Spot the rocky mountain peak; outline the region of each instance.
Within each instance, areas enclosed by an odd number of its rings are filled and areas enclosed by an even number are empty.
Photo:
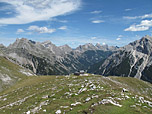
[[[150,40],[152,40],[152,36],[146,35],[142,38],[144,38]]]
[[[99,46],[98,44],[98,48],[102,50],[107,51],[109,46],[107,45],[101,45]]]
[[[66,44],[62,46],[58,46],[61,48],[72,48],[68,45]]]
[[[64,51],[59,47],[58,47],[50,41],[44,41],[46,42],[42,42],[41,45],[42,45],[46,48],[53,52],[55,55],[60,56],[64,54],[66,52],[62,52]],[[67,49],[66,47],[65,51]]]
[[[151,78],[152,70],[152,37],[148,36],[145,36],[139,40],[137,40],[121,48],[118,48],[117,51],[110,56],[102,63],[101,62],[101,66],[97,67],[97,73],[99,73],[103,75],[109,76],[110,75],[123,76],[130,77],[134,77],[140,79],[146,80],[147,81],[152,82],[152,76]],[[94,67],[93,69],[95,69]]]
[[[26,43],[31,42],[29,40],[25,38],[21,38],[20,40],[18,37],[14,43]],[[31,39],[31,41],[32,41],[32,40]]]
[[[0,44],[0,48],[6,47],[2,44]]]
[[[7,48],[2,44],[0,44],[0,56],[3,56],[3,49]]]
[[[41,43],[44,47],[46,47],[47,48],[52,46],[53,45],[54,47],[54,44],[50,41],[49,40]]]
[[[30,44],[34,44],[32,42],[25,38],[18,39],[18,37],[14,43],[9,45],[8,48],[26,48],[26,49],[30,47]]]
[[[81,45],[75,49],[78,50],[83,51],[90,50],[96,50],[97,49],[96,46],[95,47],[92,43],[88,43],[84,45]]]
[[[139,40],[137,40],[133,42],[128,45],[127,44],[124,48],[129,51],[131,50],[135,50],[139,52],[141,52],[145,54],[151,54],[152,52],[152,37],[151,37],[147,35],[145,36]]]
[[[67,45],[59,46],[59,47],[62,51],[66,53],[72,51],[72,49],[69,45],[65,44]]]
[[[101,45],[100,43],[96,43],[95,47],[96,46],[98,49],[99,47],[100,49]]]
[[[102,44],[98,43],[95,45],[99,50],[108,51],[114,51],[118,49],[118,47],[105,45],[100,45]]]
[[[34,44],[36,44],[36,42],[31,40],[28,41]]]
[[[130,76],[145,80],[147,80],[151,83],[152,78],[150,77],[152,72],[152,37],[148,36],[144,36],[141,40],[137,40],[121,48],[116,47],[114,46],[102,45],[98,43],[95,45],[88,43],[84,45],[80,45],[80,46],[73,50],[72,48],[67,45],[59,46],[59,47],[55,45],[51,42],[50,41],[46,41],[41,43],[26,39],[27,38],[18,39],[6,49],[6,55],[7,54],[11,57],[17,59],[17,61],[21,64],[34,71],[35,73],[40,74],[65,74],[73,72],[82,69],[87,70],[90,66],[90,70],[92,68],[93,73],[98,73],[104,75],[128,76]],[[1,51],[5,50],[1,48]]]

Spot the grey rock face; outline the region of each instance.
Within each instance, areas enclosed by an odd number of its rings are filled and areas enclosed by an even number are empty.
[[[111,54],[113,52],[107,51],[103,50],[105,49],[99,48],[98,48],[92,44],[87,44],[79,47],[75,49],[73,49],[67,45],[62,46],[58,47],[49,41],[43,42],[42,43],[36,42],[23,38],[21,39],[17,39],[14,43],[9,46],[5,52],[7,55],[15,59],[21,65],[31,70],[35,73],[39,75],[43,75],[60,74],[68,74],[82,69],[87,70],[89,66],[94,64],[100,61]]]
[[[84,45],[81,45],[75,49],[78,50],[81,52],[83,52],[87,50],[97,50],[97,47],[95,46],[91,43],[88,43]]]
[[[62,50],[55,45],[49,41],[47,41],[40,44],[41,45],[42,45],[54,54],[58,56],[63,55],[64,54]]]
[[[2,44],[0,44],[0,56],[4,56],[4,52],[6,49],[6,47]]]
[[[64,52],[66,54],[72,51],[73,51],[72,48],[67,45],[62,45],[64,46],[60,46],[59,49],[63,51],[61,52]]]
[[[102,45],[98,43],[94,46],[93,44],[89,43],[87,43],[89,44],[81,45],[75,49],[81,52],[83,52],[89,50],[96,50],[109,51],[115,51],[120,48],[117,47],[105,45]]]
[[[0,48],[0,52],[2,56],[4,52],[7,56],[14,58],[20,65],[21,65],[31,70],[35,73],[39,75],[63,74],[67,74],[80,70],[87,70],[92,73],[103,74],[101,75],[110,76],[108,75],[114,76],[135,77],[135,78],[142,79],[147,81],[152,82],[152,75],[151,77],[152,71],[152,37],[148,36],[146,36],[141,39],[131,43],[125,46],[120,48],[106,45],[102,45],[98,44],[94,45],[90,43],[83,45],[81,45],[75,49],[70,48],[68,45],[60,46],[59,47],[48,41],[40,43],[25,39],[26,38],[18,39],[12,44],[6,48],[5,46],[1,45]]]
[[[98,42],[96,45],[97,49],[105,51],[115,51],[119,49],[118,47],[105,45],[100,45]]]
[[[6,47],[2,44],[0,44],[0,48]]]
[[[9,56],[15,59],[23,66],[28,68],[34,72],[34,73],[39,74],[47,75],[48,74],[61,74],[64,70],[65,72],[64,66],[62,64],[58,66],[56,64],[59,62],[57,61],[56,60],[56,56],[54,52],[55,51],[51,51],[50,48],[45,47],[43,44],[34,42],[23,38],[24,39],[17,39],[16,42],[15,42],[9,46],[6,52],[8,55]]]
[[[142,40],[138,40],[127,45],[121,48],[117,51],[114,53],[109,57],[97,68],[96,73],[98,73],[107,76],[117,76],[134,77],[140,79],[146,80],[147,81],[152,82],[152,75],[151,77],[152,71],[152,37],[148,36],[146,36],[141,39]]]

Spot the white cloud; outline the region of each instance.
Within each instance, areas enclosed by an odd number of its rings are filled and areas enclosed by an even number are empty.
[[[102,45],[106,45],[105,41],[104,43],[103,41]]]
[[[134,17],[129,16],[125,16],[122,18],[127,19],[139,19],[152,18],[152,14],[146,14],[142,16],[132,16]]]
[[[101,20],[95,20],[93,21],[91,22],[93,23],[97,23],[95,24],[99,23],[103,23],[105,21]]]
[[[117,36],[120,38],[124,36],[122,35]]]
[[[150,29],[151,26],[152,28],[152,20],[142,20],[140,24],[135,25],[131,25],[130,27],[125,29],[124,31],[145,31]]]
[[[90,39],[94,40],[98,38],[97,37],[93,37]]]
[[[34,32],[41,33],[52,33],[56,31],[56,29],[49,29],[46,27],[42,27],[34,26],[30,26],[27,30]]]
[[[118,41],[122,39],[121,38],[124,36],[122,35],[117,35],[119,36],[115,39]]]
[[[64,15],[68,13],[70,13],[78,9],[80,9],[79,8],[81,4],[81,0],[0,0],[0,2],[4,2],[10,4],[15,8],[16,12],[18,15],[14,17],[8,18],[1,18],[0,20],[0,24],[25,24],[30,23],[36,21],[40,21],[49,20],[49,19],[57,16]]]
[[[125,11],[131,11],[133,9],[125,9]]]
[[[125,29],[124,31],[144,31],[149,29],[149,27],[142,26],[132,25],[130,27]]]
[[[119,36],[115,39],[118,41],[122,39],[121,38],[124,36],[122,35],[117,35]]]
[[[18,29],[16,33],[19,34],[25,32],[23,29]]]
[[[95,14],[99,14],[103,11],[99,10],[95,10],[97,11],[93,11],[90,13]]]
[[[145,26],[152,27],[152,20],[142,20],[140,25],[143,26]]]
[[[57,29],[63,30],[66,30],[67,28],[67,26],[62,26]]]
[[[122,39],[118,37],[116,40],[118,41]]]

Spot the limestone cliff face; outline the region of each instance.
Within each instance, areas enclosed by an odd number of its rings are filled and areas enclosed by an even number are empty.
[[[142,79],[147,81],[152,82],[152,45],[152,37],[148,36],[146,36],[141,39],[131,43],[121,48],[114,53],[105,60],[101,65],[96,68],[96,73],[98,73],[107,76],[111,75],[112,76],[119,76],[130,77],[134,77],[140,79]]]
[[[47,41],[40,43],[41,42],[36,42],[23,38],[21,39],[17,39],[14,43],[7,47],[7,49],[5,52],[8,56],[13,58],[17,60],[16,61],[23,66],[31,70],[35,73],[39,75],[48,75],[67,74],[83,69],[83,70],[87,70],[89,66],[93,65],[93,64],[97,63],[107,57],[111,54],[113,50],[110,50],[110,48],[108,46],[104,47],[97,45],[99,46],[95,46],[92,44],[87,44],[77,47],[79,48],[73,49],[67,45],[61,46],[58,47],[49,41]]]
[[[35,74],[40,75],[65,75],[80,70],[87,70],[92,73],[103,74],[101,75],[110,76],[108,75],[114,76],[135,77],[135,78],[142,79],[147,81],[152,82],[152,75],[151,77],[152,71],[152,37],[148,36],[146,36],[138,40],[133,42],[125,46],[120,48],[106,45],[102,45],[98,44],[94,45],[90,43],[83,45],[81,45],[75,49],[73,49],[67,45],[61,46],[58,47],[49,41],[43,42],[42,43],[38,42],[31,41],[24,38],[20,39],[17,39],[14,43],[7,47],[0,45],[0,54],[4,56],[7,55],[7,56],[12,58],[20,65],[33,71]]]

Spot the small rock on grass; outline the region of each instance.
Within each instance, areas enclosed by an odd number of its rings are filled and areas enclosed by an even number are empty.
[[[60,109],[56,111],[55,114],[61,114],[61,110]]]

